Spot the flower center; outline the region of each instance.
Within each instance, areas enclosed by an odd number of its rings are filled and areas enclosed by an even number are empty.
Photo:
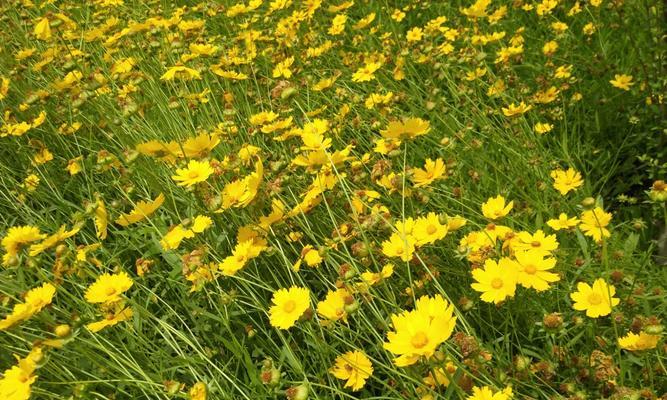
[[[598,305],[602,303],[602,297],[600,294],[596,293],[593,293],[588,296],[588,302],[593,305]]]
[[[525,266],[524,267],[524,272],[528,274],[535,274],[535,273],[537,269],[535,266],[535,265],[530,264]]]
[[[294,300],[289,300],[283,304],[283,310],[287,313],[293,312],[296,307],[296,304]]]
[[[541,243],[538,241],[533,241],[531,244],[531,246],[536,248],[541,246]]]
[[[426,231],[430,235],[434,234],[437,230],[437,228],[433,225],[429,225]]]
[[[105,292],[105,293],[107,296],[111,296],[115,294],[116,293],[116,289],[112,287],[108,287]]]
[[[400,255],[401,254],[403,253],[404,249],[402,248],[397,248],[396,251],[396,253]]]
[[[188,177],[192,179],[197,178],[199,175],[198,171],[191,171],[188,173]]]
[[[495,289],[499,289],[503,286],[503,282],[502,279],[498,278],[494,278],[491,282],[491,286]]]
[[[411,340],[411,343],[414,348],[420,349],[427,345],[429,341],[428,336],[423,332],[419,332],[413,336]]]

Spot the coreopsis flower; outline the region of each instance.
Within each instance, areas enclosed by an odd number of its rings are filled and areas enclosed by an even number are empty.
[[[412,235],[416,241],[416,245],[421,246],[425,244],[429,244],[444,238],[447,234],[448,230],[448,226],[440,223],[438,215],[432,212],[425,217],[416,218],[412,231]]]
[[[233,275],[245,266],[248,261],[258,256],[263,251],[266,249],[266,245],[262,242],[255,241],[254,239],[247,239],[249,240],[240,241],[235,247],[231,255],[225,258],[219,266],[223,274],[229,276]]]
[[[186,168],[178,169],[176,170],[176,174],[171,178],[178,182],[178,186],[188,186],[188,187],[207,180],[208,178],[214,171],[209,162],[205,160],[205,161],[190,160]]]
[[[534,127],[535,132],[539,134],[544,134],[549,132],[553,129],[553,125],[549,123],[536,123]]]
[[[601,278],[597,278],[591,286],[583,282],[579,282],[577,286],[577,291],[570,294],[570,298],[574,301],[573,308],[579,311],[586,311],[587,316],[593,318],[609,315],[613,306],[619,305],[620,299],[613,297],[617,291],[613,285],[609,285]]]
[[[514,240],[511,244],[511,249],[514,251],[526,251],[530,250],[535,251],[539,251],[543,253],[550,253],[556,250],[559,245],[555,234],[547,235],[541,230],[538,230],[533,234],[523,231],[518,233],[517,240]]]
[[[394,264],[386,264],[381,271],[377,273],[368,271],[362,273],[361,277],[364,283],[371,286],[376,284],[383,280],[388,278],[393,275],[394,269]]]
[[[296,321],[310,308],[310,293],[308,289],[294,286],[288,289],[281,289],[273,293],[272,301],[273,305],[269,310],[270,325],[280,329],[288,329],[295,325]]]
[[[161,246],[165,250],[172,250],[177,249],[182,241],[187,238],[193,238],[196,234],[190,229],[188,229],[183,226],[179,224],[175,226],[171,229],[164,235],[160,241]]]
[[[360,390],[364,385],[367,379],[372,375],[373,371],[372,363],[362,351],[356,350],[354,351],[350,351],[336,358],[334,366],[330,369],[330,373],[335,377],[339,379],[346,380],[344,387],[349,387],[351,390],[356,391]]]
[[[0,243],[5,250],[5,254],[3,257],[3,264],[8,265],[10,259],[17,256],[22,248],[27,244],[44,239],[47,235],[40,232],[39,228],[27,225],[25,226],[10,227],[5,236]]]
[[[359,69],[353,74],[352,79],[353,82],[367,82],[375,78],[374,73],[383,65],[378,62],[368,62],[363,67]]]
[[[121,300],[121,295],[133,286],[133,281],[127,273],[123,271],[116,274],[112,274],[106,273],[98,277],[96,281],[87,288],[85,295],[85,299],[90,303],[95,303],[110,304],[115,303]]]
[[[346,289],[339,289],[334,291],[329,291],[323,301],[318,302],[317,309],[318,314],[330,321],[336,321],[341,320],[346,323],[347,317],[346,306],[354,301],[354,299]]]
[[[96,201],[96,205],[94,213],[94,220],[96,231],[96,235],[100,240],[104,240],[107,236],[108,216],[105,205],[101,198],[98,197]]]
[[[468,400],[510,400],[513,393],[511,387],[507,387],[501,391],[495,392],[488,386],[480,387],[475,386],[472,390],[472,394],[465,399]]]
[[[520,251],[515,253],[516,264],[518,268],[517,282],[522,286],[526,288],[532,288],[539,292],[549,289],[549,285],[554,282],[559,281],[560,277],[556,274],[548,271],[555,267],[556,263],[556,259],[552,257],[545,257],[544,251],[534,250]]]
[[[577,217],[569,217],[566,213],[561,213],[557,219],[550,219],[545,223],[554,230],[557,231],[565,229],[566,230],[572,229],[578,225],[580,221]]]
[[[581,216],[581,222],[578,228],[587,236],[591,236],[597,243],[601,242],[603,238],[612,236],[607,227],[611,220],[613,214],[605,212],[601,207],[595,207],[595,209],[584,211]]]
[[[26,293],[23,303],[16,304],[13,308],[12,313],[7,316],[2,320],[0,320],[0,331],[8,329],[18,323],[28,319],[42,310],[46,306],[50,304],[56,292],[56,287],[49,283],[44,283],[43,285],[32,289]]]
[[[71,230],[67,230],[65,225],[61,226],[58,231],[51,235],[47,237],[39,243],[34,244],[30,246],[29,251],[29,255],[32,257],[36,256],[49,249],[55,247],[59,243],[64,240],[73,236],[81,230],[81,224],[74,226]]]
[[[115,223],[125,227],[143,220],[152,215],[163,203],[165,198],[161,192],[153,201],[139,201],[130,212],[121,214],[115,221]]]
[[[105,328],[115,325],[119,323],[127,320],[131,318],[133,314],[132,309],[128,307],[121,308],[121,310],[107,314],[105,318],[99,321],[93,322],[86,325],[89,330],[94,333],[98,332]]]
[[[203,133],[195,137],[187,139],[182,145],[183,153],[187,158],[201,158],[207,156],[220,142],[219,135],[215,133],[209,135],[208,133]]]
[[[498,304],[509,298],[514,297],[518,280],[519,270],[516,261],[503,257],[497,262],[491,259],[485,259],[484,268],[477,268],[472,271],[472,275],[476,282],[470,286],[475,290],[482,293],[481,299],[486,302]]]
[[[51,34],[50,21],[45,17],[41,18],[34,28],[34,34],[37,39],[41,40],[46,41],[51,38],[52,32]]]
[[[505,198],[499,194],[496,198],[489,198],[486,202],[482,204],[482,212],[485,217],[491,220],[496,220],[501,218],[505,216],[512,210],[514,204],[511,200],[507,205]]]
[[[410,261],[412,258],[415,250],[416,240],[413,236],[397,233],[393,233],[387,241],[382,242],[382,251],[385,256],[390,257],[397,257],[406,262]]]
[[[3,377],[0,381],[0,398],[10,400],[28,400],[31,396],[31,386],[36,381],[37,377],[34,373],[37,368],[38,364],[43,358],[41,347],[34,347],[31,351],[25,358],[18,358],[18,363],[3,372]]]
[[[554,180],[553,187],[559,191],[562,195],[566,195],[569,192],[578,188],[583,185],[583,180],[581,174],[577,171],[572,168],[568,168],[566,171],[559,169],[552,171],[550,175]]]
[[[221,69],[219,66],[212,66],[210,70],[215,74],[223,78],[235,80],[246,80],[250,77],[246,74],[241,72]]]
[[[422,40],[424,33],[423,34],[423,29],[419,27],[415,27],[411,29],[406,33],[406,38],[407,42],[418,42]]]
[[[388,341],[383,344],[384,348],[398,356],[393,361],[399,367],[412,365],[418,361],[420,357],[430,358],[441,344],[451,336],[457,320],[453,315],[454,308],[441,295],[437,295],[432,298],[425,296],[421,297],[415,304],[415,309],[411,311],[406,311],[399,314],[392,314],[391,319],[394,331],[388,333],[387,337]]]
[[[412,170],[412,178],[415,187],[420,187],[427,186],[434,182],[434,181],[442,178],[446,171],[446,168],[443,160],[439,158],[434,161],[429,158],[425,162],[424,169],[420,169],[416,168]]]
[[[186,80],[197,79],[201,79],[200,73],[196,70],[183,66],[175,66],[169,68],[160,78],[160,80],[170,80],[179,79]]]
[[[667,201],[667,183],[661,179],[654,181],[648,194],[650,199],[655,202],[663,202]]]
[[[203,382],[196,382],[191,388],[188,393],[189,397],[189,400],[206,400],[207,396],[207,391],[206,384]]]
[[[294,57],[288,57],[276,65],[272,73],[272,78],[278,78],[283,77],[288,79],[292,76],[292,72],[290,68],[294,61]]]
[[[9,91],[10,81],[9,79],[4,77],[0,77],[0,101],[4,99],[7,95]]]
[[[460,12],[467,17],[472,19],[481,18],[487,16],[487,7],[491,4],[491,0],[478,0],[473,4],[466,8],[460,8]]]
[[[632,85],[634,85],[633,78],[632,76],[623,74],[615,74],[614,79],[609,81],[611,85],[617,88],[624,90],[629,91]]]
[[[218,213],[233,207],[239,208],[244,207],[251,203],[257,195],[263,176],[263,165],[261,160],[257,160],[255,167],[255,171],[241,179],[234,180],[223,187],[222,198],[222,204]]]
[[[630,351],[640,351],[652,349],[656,347],[658,342],[660,339],[660,335],[654,335],[643,332],[637,334],[630,332],[625,336],[618,339],[618,345],[623,349]]]
[[[512,103],[506,107],[503,107],[502,110],[503,114],[507,117],[513,117],[521,115],[532,109],[532,105],[527,105],[522,101],[517,105],[514,103]]]
[[[409,118],[402,121],[393,121],[389,122],[386,129],[379,132],[384,138],[391,139],[408,139],[427,134],[430,130],[430,123],[420,118]]]

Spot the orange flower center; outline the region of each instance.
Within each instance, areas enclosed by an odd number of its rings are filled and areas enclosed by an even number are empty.
[[[593,293],[588,296],[588,302],[592,305],[598,305],[602,303],[602,299],[603,300],[601,295],[597,293]]]
[[[538,241],[533,241],[531,244],[531,246],[536,248],[541,246],[541,243]]]
[[[429,235],[430,235],[434,234],[437,230],[437,228],[433,225],[429,225],[426,231]]]
[[[116,293],[116,289],[112,287],[108,287],[105,292],[105,293],[107,296],[111,296],[115,294]]]
[[[536,265],[529,264],[529,265],[524,266],[524,272],[528,274],[535,274],[535,273],[537,270],[538,269],[534,266]]]
[[[420,349],[427,345],[429,341],[428,336],[423,332],[419,332],[413,336],[411,340],[411,343],[414,348]]]
[[[296,306],[296,302],[293,300],[289,300],[285,302],[283,306],[283,310],[287,313],[293,312],[295,310]]]
[[[403,253],[404,249],[402,248],[397,248],[396,250],[396,254],[400,254],[399,255]]]
[[[194,170],[196,171],[191,171],[188,173],[188,177],[192,179],[194,179],[198,177],[199,175],[198,171]]]
[[[499,289],[503,286],[503,282],[502,279],[498,278],[494,278],[491,282],[491,286],[495,289]]]

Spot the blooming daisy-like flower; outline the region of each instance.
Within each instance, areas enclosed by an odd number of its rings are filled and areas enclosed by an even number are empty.
[[[566,195],[570,191],[574,190],[583,185],[583,180],[580,173],[572,168],[568,168],[570,169],[564,170],[558,169],[551,172],[550,176],[554,179],[553,187],[559,191],[562,195]]]
[[[192,160],[188,163],[187,168],[177,169],[176,174],[171,178],[177,181],[179,186],[190,186],[205,181],[214,171],[209,162],[207,161],[200,161]]]
[[[420,169],[416,168],[412,170],[413,175],[412,179],[415,187],[420,187],[427,186],[434,182],[434,181],[442,178],[446,171],[446,168],[442,159],[439,158],[434,161],[429,158],[425,162],[424,169]]]
[[[545,253],[538,250],[530,250],[526,251],[518,252],[515,255],[518,267],[518,283],[527,288],[532,288],[538,291],[543,291],[548,289],[550,283],[560,280],[559,275],[549,272],[556,264],[556,259],[551,257],[544,258]]]
[[[391,139],[408,139],[427,134],[430,130],[430,123],[427,121],[420,118],[409,118],[402,121],[392,121],[388,123],[387,129],[381,131],[380,133],[384,138]]]
[[[577,291],[570,294],[570,298],[574,301],[573,308],[579,311],[586,311],[587,316],[593,318],[609,315],[613,306],[619,305],[620,299],[613,297],[616,291],[614,285],[608,285],[602,278],[598,278],[594,282],[592,287],[585,282],[579,282],[577,286]]]
[[[0,321],[0,330],[5,330],[20,322],[28,319],[40,311],[46,306],[51,303],[56,291],[56,287],[49,283],[44,283],[42,286],[32,289],[26,293],[24,302],[15,305],[11,314],[10,314]]]
[[[517,106],[514,102],[507,107],[503,107],[502,110],[503,114],[507,117],[512,117],[519,116],[523,114],[532,109],[532,105],[527,105],[522,101]]]
[[[656,335],[648,334],[644,332],[637,334],[630,332],[627,335],[618,339],[618,343],[620,348],[630,351],[639,351],[652,349],[656,347],[658,342],[660,338],[660,335]]]
[[[41,234],[39,228],[32,226],[26,226],[11,227],[7,232],[6,236],[2,239],[1,243],[7,255],[12,256],[16,256],[23,245],[46,238],[46,234]]]
[[[338,289],[338,290],[327,293],[326,299],[317,303],[317,313],[330,321],[334,321],[341,320],[345,322],[347,319],[347,313],[345,309],[346,305],[354,302],[354,298],[350,295],[348,291],[344,289]]]
[[[339,379],[346,380],[345,387],[349,387],[354,391],[361,389],[364,385],[367,379],[372,375],[373,371],[372,363],[362,351],[355,350],[346,353],[336,358],[335,364],[330,370],[333,376]]]
[[[412,232],[412,236],[416,239],[416,244],[420,246],[426,244],[433,243],[438,240],[443,239],[447,234],[448,230],[448,226],[440,223],[439,218],[435,213],[431,212],[427,216],[416,219]]]
[[[557,249],[559,245],[555,234],[547,235],[541,230],[537,230],[533,235],[528,232],[519,232],[517,236],[518,240],[512,242],[512,251],[527,251],[529,250],[540,251],[544,253],[550,253]]]
[[[86,325],[89,330],[94,333],[98,332],[107,327],[114,326],[120,322],[125,321],[132,317],[133,313],[131,308],[127,307],[118,312],[108,314],[105,318],[99,321],[93,322]]]
[[[269,311],[270,324],[275,327],[281,329],[288,329],[295,325],[296,321],[303,315],[310,306],[309,289],[294,286],[288,289],[280,289],[273,294],[272,301],[273,305]]]
[[[505,216],[512,210],[513,206],[513,201],[510,201],[507,205],[505,198],[499,194],[496,198],[489,198],[486,202],[482,204],[482,212],[485,217],[492,220],[496,220],[501,218]]]
[[[452,335],[457,319],[453,315],[454,308],[441,295],[437,295],[432,298],[424,296],[417,301],[414,310],[392,315],[391,318],[394,331],[387,334],[388,341],[383,344],[383,348],[399,356],[393,362],[398,366],[407,366],[416,363],[420,357],[430,358],[439,346]]]
[[[545,223],[554,230],[557,231],[564,229],[570,229],[576,227],[580,222],[578,218],[574,217],[569,217],[566,213],[561,213],[557,219],[550,219]]]
[[[416,240],[413,236],[397,233],[393,233],[390,238],[382,243],[382,251],[385,256],[390,257],[400,257],[403,261],[407,262],[412,259],[415,249]]]
[[[499,262],[489,259],[485,261],[484,268],[478,268],[472,271],[472,275],[476,282],[470,286],[475,290],[482,293],[481,299],[486,302],[498,304],[505,300],[506,298],[514,296],[518,279],[518,267],[516,262],[508,258],[501,258]]]
[[[86,289],[85,298],[89,303],[100,303],[109,304],[117,302],[121,299],[121,295],[133,285],[133,281],[126,272],[122,271],[117,274],[110,274],[106,273],[98,277],[98,279]]]
[[[579,227],[584,234],[593,238],[597,243],[601,242],[603,237],[608,237],[612,234],[606,228],[611,220],[613,214],[605,212],[601,207],[595,207],[594,209],[583,212],[581,216],[581,222]]]
[[[156,198],[156,199],[148,202],[144,201],[139,201],[135,206],[131,212],[126,214],[121,214],[114,222],[122,226],[127,226],[134,223],[141,221],[147,218],[155,212],[163,203],[165,198],[161,192]]]
[[[488,386],[483,387],[473,387],[472,395],[467,397],[466,400],[508,400],[512,398],[512,390],[510,386],[501,391],[495,392]]]
[[[623,74],[615,74],[614,79],[609,81],[611,85],[617,88],[624,90],[629,91],[631,86],[634,85],[633,78],[632,76]]]

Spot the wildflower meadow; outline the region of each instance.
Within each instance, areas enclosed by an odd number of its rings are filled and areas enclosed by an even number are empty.
[[[667,3],[657,0],[242,0],[1,0],[0,9],[0,400],[148,399],[231,400],[280,399],[667,400],[667,347],[664,328],[667,306]]]

